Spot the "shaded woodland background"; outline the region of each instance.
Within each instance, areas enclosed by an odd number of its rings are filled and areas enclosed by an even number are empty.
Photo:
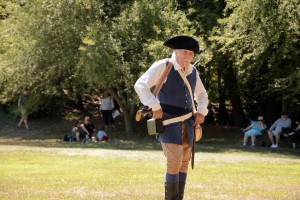
[[[17,116],[16,100],[24,87],[29,88],[31,92],[27,104],[31,111],[31,116],[40,117],[51,114],[63,114],[74,109],[87,110],[97,107],[97,99],[105,91],[110,92],[122,110],[127,133],[134,133],[134,114],[141,105],[134,91],[133,86],[138,77],[151,66],[154,61],[170,56],[171,51],[161,45],[165,39],[181,34],[193,36],[199,39],[202,53],[194,59],[200,61],[197,65],[202,80],[208,92],[210,103],[209,107],[210,111],[206,119],[206,124],[241,126],[245,126],[249,119],[255,119],[259,115],[263,115],[269,125],[284,111],[290,112],[293,121],[300,117],[300,88],[299,84],[300,72],[300,0],[201,0],[184,1],[178,0],[122,0],[0,0],[0,110],[12,116]]]

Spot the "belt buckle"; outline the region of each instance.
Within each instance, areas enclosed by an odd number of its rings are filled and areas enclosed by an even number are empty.
[[[181,121],[182,123],[185,119],[183,114],[181,117],[180,115]]]

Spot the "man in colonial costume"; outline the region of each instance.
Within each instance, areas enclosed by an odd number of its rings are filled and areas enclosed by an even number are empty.
[[[208,103],[208,96],[196,69],[191,63],[194,55],[200,53],[198,41],[192,37],[186,36],[176,36],[165,41],[163,45],[173,49],[172,57],[167,59],[163,59],[156,62],[137,80],[134,87],[142,103],[152,109],[154,119],[159,119],[166,120],[181,117],[181,121],[169,124],[164,127],[164,132],[160,134],[158,138],[161,143],[163,151],[167,161],[167,168],[165,178],[165,199],[183,199],[184,191],[189,163],[191,159],[192,151],[192,147],[194,144],[194,128],[203,123],[208,111],[207,107]],[[161,76],[169,63],[173,65],[161,89],[156,97],[153,94],[150,89],[157,84]],[[188,80],[192,93],[192,98],[188,87],[180,73]],[[193,110],[193,103],[194,99],[197,103],[197,111]]]

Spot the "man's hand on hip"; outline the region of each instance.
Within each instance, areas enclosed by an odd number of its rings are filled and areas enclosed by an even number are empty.
[[[195,122],[194,126],[196,126],[200,124],[204,123],[205,116],[197,112],[196,111],[195,118]]]
[[[163,115],[163,113],[162,109],[158,109],[160,110],[153,111],[153,117],[151,118],[157,119],[161,119]]]

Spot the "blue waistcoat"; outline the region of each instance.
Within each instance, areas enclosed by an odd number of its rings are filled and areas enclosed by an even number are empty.
[[[167,78],[167,80],[162,87],[158,95],[158,98],[163,111],[163,120],[164,120],[180,116],[192,112],[192,98],[187,87],[181,77],[179,73],[172,66],[172,68]],[[165,132],[159,135],[159,141],[166,143],[172,143],[182,145],[182,122],[173,123],[165,126]],[[187,131],[189,141],[189,145],[192,146],[193,142],[194,134],[194,121],[193,117],[192,117],[183,122]],[[192,93],[194,94],[196,84],[197,72],[195,68],[193,67],[192,73],[186,77],[191,85]]]

